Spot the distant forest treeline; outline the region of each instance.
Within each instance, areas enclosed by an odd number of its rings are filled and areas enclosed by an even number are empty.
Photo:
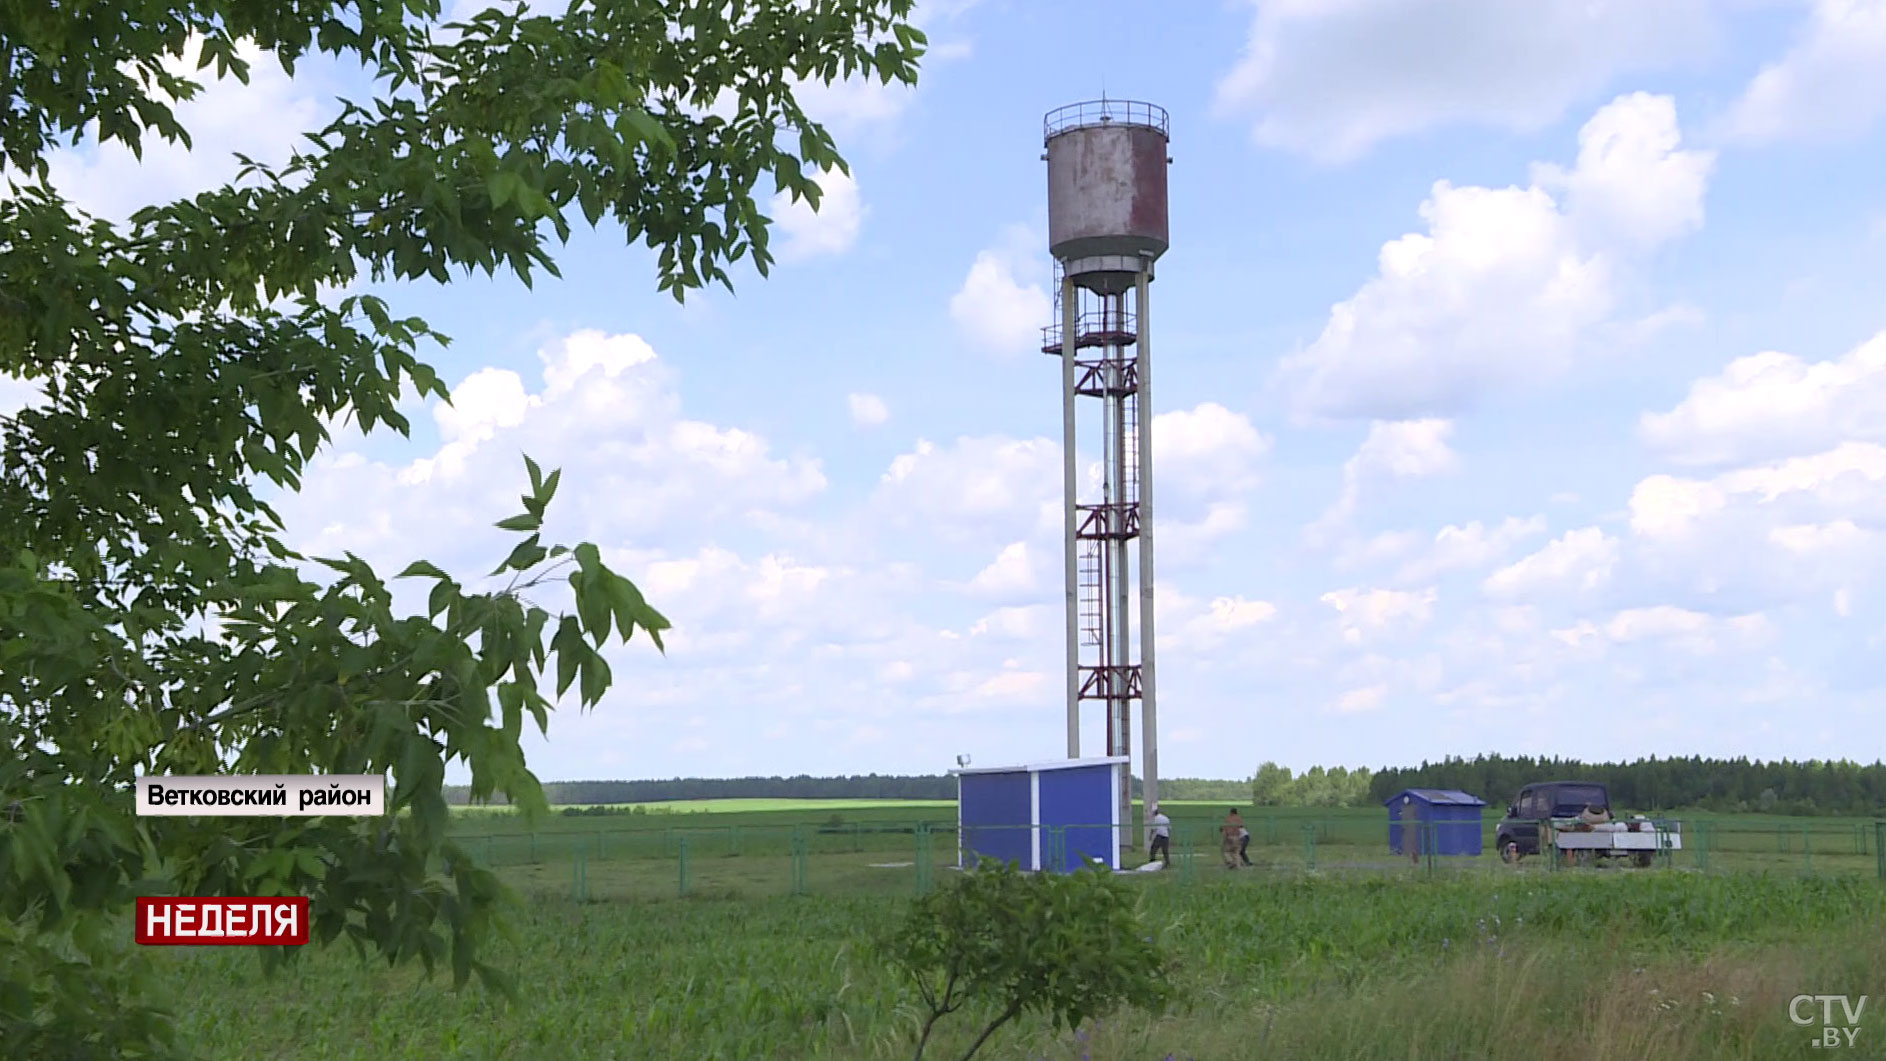
[[[1370,797],[1378,802],[1409,786],[1461,789],[1486,800],[1493,811],[1502,811],[1523,784],[1543,780],[1594,780],[1606,783],[1615,806],[1644,810],[1695,809],[1724,812],[1758,812],[1797,815],[1873,815],[1886,809],[1886,763],[1863,764],[1847,761],[1799,761],[1757,762],[1746,759],[1651,758],[1625,763],[1585,763],[1575,760],[1484,755],[1469,759],[1454,757],[1412,768],[1390,768],[1375,772],[1369,784]]]
[[[1746,759],[1652,758],[1625,763],[1586,763],[1574,760],[1485,755],[1376,771],[1314,768],[1299,776],[1269,762],[1246,780],[1162,779],[1161,797],[1173,800],[1222,800],[1232,805],[1285,806],[1372,805],[1408,787],[1455,788],[1480,796],[1497,814],[1522,785],[1541,780],[1597,780],[1609,786],[1614,804],[1636,810],[1696,809],[1725,812],[1761,812],[1796,815],[1871,815],[1886,811],[1886,763],[1803,761],[1754,762]],[[726,798],[825,799],[954,799],[956,783],[949,775],[905,776],[871,774],[840,777],[755,777],[724,779],[681,778],[665,780],[548,782],[543,786],[551,804],[625,804]],[[447,801],[461,806],[469,801],[465,786],[446,786]],[[1133,785],[1136,796],[1144,793],[1137,777]]]

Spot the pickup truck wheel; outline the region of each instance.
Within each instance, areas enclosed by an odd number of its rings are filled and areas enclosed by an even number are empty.
[[[1502,837],[1497,841],[1501,860],[1506,863],[1515,863],[1519,857],[1517,844],[1508,837]]]
[[[1641,851],[1632,853],[1632,861],[1633,865],[1639,868],[1646,868],[1652,866],[1653,853],[1649,851]]]

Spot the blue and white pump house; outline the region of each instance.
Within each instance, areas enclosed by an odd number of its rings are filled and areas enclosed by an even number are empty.
[[[1122,778],[1126,756],[1067,759],[1007,767],[966,767],[949,771],[959,779],[959,868],[971,868],[982,855],[1013,863],[1025,870],[1073,871],[1095,858],[1114,870],[1120,870]],[[1053,832],[1058,829],[1062,842],[1058,858],[1054,857]]]

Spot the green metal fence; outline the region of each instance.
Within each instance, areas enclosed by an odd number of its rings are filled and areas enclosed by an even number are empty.
[[[963,862],[965,841],[954,822],[921,821],[830,824],[618,827],[613,823],[453,836],[467,856],[539,890],[566,889],[573,902],[676,896],[888,890],[921,895]],[[1365,872],[1435,876],[1453,873],[1577,869],[1554,857],[1528,857],[1509,868],[1495,845],[1494,821],[1482,822],[1480,856],[1442,853],[1458,844],[1439,842],[1453,823],[1403,822],[1399,843],[1391,844],[1386,822],[1295,815],[1248,818],[1250,867],[1233,858],[1229,868],[1255,874]],[[1769,822],[1701,817],[1679,823],[1652,819],[1650,827],[1681,838],[1680,850],[1658,843],[1651,855],[1654,869],[1712,873],[1745,871],[1871,875],[1886,883],[1886,820],[1859,823]],[[1174,884],[1189,885],[1224,862],[1221,820],[1192,818],[1173,821],[1167,863]],[[1074,834],[1113,827],[1102,825],[1042,829],[1037,843],[1047,866],[1062,865]],[[1143,822],[1120,826],[1122,871],[1136,871],[1150,860]]]

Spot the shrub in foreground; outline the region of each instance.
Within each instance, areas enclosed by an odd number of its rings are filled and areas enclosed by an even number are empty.
[[[1071,1031],[1085,1021],[1127,1005],[1161,1014],[1170,998],[1171,959],[1140,916],[1133,892],[1108,869],[1097,865],[1069,874],[1022,874],[1010,864],[984,858],[976,868],[945,887],[918,900],[886,942],[887,955],[904,982],[919,995],[923,1015],[913,1060],[920,1061],[940,1020],[969,1006],[993,1014],[961,1057],[972,1058],[1000,1027],[1024,1013],[1040,1014]]]

